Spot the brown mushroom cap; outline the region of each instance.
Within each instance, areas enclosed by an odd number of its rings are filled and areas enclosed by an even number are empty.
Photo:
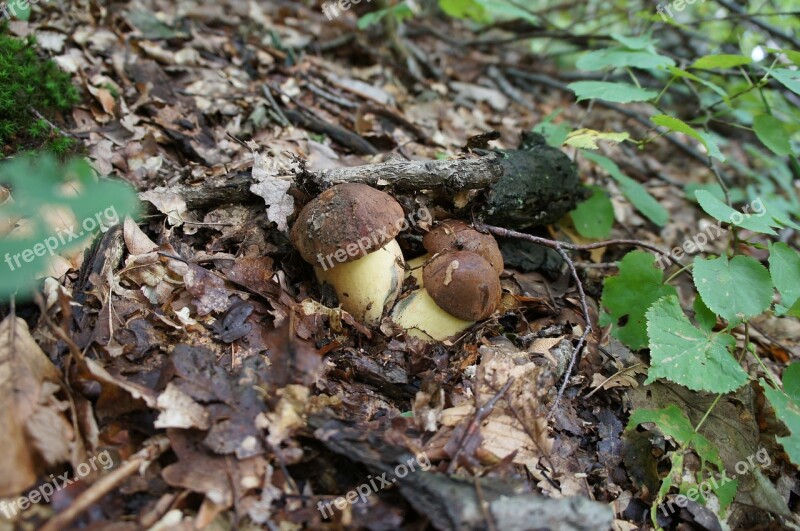
[[[404,217],[404,211],[398,202],[388,194],[363,184],[347,184],[334,185],[307,204],[300,213],[291,231],[291,240],[306,261],[313,264],[319,260],[319,256],[325,257],[339,253],[335,260],[341,263],[354,261],[382,247],[398,234]]]
[[[477,254],[466,251],[458,251],[438,255],[423,268],[423,277],[425,288],[439,307],[457,318],[470,321],[477,321],[489,317],[494,311],[501,298],[501,289],[499,277],[490,263]]]
[[[423,245],[430,254],[464,250],[478,254],[490,263],[498,275],[503,272],[504,266],[503,258],[496,241],[492,235],[479,232],[462,220],[448,220],[441,223],[435,228],[426,234],[423,239]]]

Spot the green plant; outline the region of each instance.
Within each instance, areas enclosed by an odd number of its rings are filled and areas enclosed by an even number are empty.
[[[41,58],[37,52],[34,38],[18,39],[5,34],[0,26],[0,108],[0,142],[6,145],[4,156],[8,156],[18,151],[41,147],[49,149],[58,154],[65,154],[74,145],[73,141],[52,130],[47,121],[37,117],[37,113],[48,115],[69,110],[79,99],[77,90],[71,83],[69,75],[61,71],[53,61]]]
[[[575,16],[575,9],[559,9],[539,0],[438,0],[445,14],[477,24],[512,18],[556,36],[563,31],[564,41],[531,38],[530,47],[533,52],[547,52],[561,70],[575,69],[590,74],[567,85],[579,101],[603,100],[611,108],[637,115],[651,130],[641,139],[629,131],[572,130],[566,122],[555,123],[553,113],[535,128],[553,146],[570,146],[616,185],[616,189],[652,224],[664,227],[670,216],[646,188],[623,173],[614,161],[595,152],[600,144],[634,144],[644,153],[658,137],[670,136],[673,145],[697,142],[692,155],[707,163],[712,182],[685,186],[686,196],[717,221],[713,234],[699,231],[672,254],[690,254],[705,251],[705,243],[714,238],[727,238],[727,249],[718,256],[698,256],[665,279],[653,255],[635,250],[621,260],[619,274],[606,279],[603,292],[601,324],[610,325],[612,334],[632,349],[650,349],[651,363],[646,384],[665,379],[690,389],[726,395],[753,380],[741,365],[746,357],[764,366],[749,338],[749,321],[766,313],[783,318],[800,318],[800,252],[774,239],[781,228],[799,229],[800,205],[792,182],[800,176],[800,110],[793,102],[800,93],[800,51],[774,48],[772,42],[795,42],[796,25],[790,17],[773,17],[763,32],[746,30],[737,17],[715,19],[714,3],[696,3],[678,22],[648,2],[636,13],[629,2],[585,2],[583,20]],[[677,406],[660,410],[639,409],[632,412],[628,430],[650,421],[679,448],[669,454],[672,469],[664,478],[651,514],[656,527],[655,509],[674,486],[682,491],[722,466],[716,447],[699,432],[713,405],[695,427]],[[800,466],[800,363],[785,368],[782,382],[758,380],[778,418],[785,423],[792,436],[778,438],[792,461]],[[607,238],[615,219],[609,196],[599,190],[571,213],[576,230],[585,239]],[[727,137],[717,134],[721,127],[736,128],[751,164],[745,165],[727,155]],[[694,49],[721,50],[725,52],[686,58],[673,49],[676,37],[701,43]],[[690,271],[695,289],[683,295],[693,302],[687,316],[672,281]],[[691,449],[704,463],[691,480],[684,469],[683,456]],[[736,493],[736,481],[716,491],[722,513]],[[735,182],[724,178],[719,167],[724,162],[744,177]],[[586,51],[570,37],[595,37],[595,49]],[[742,250],[769,252],[765,265]],[[672,38],[672,45],[662,45],[656,37]],[[704,23],[702,32],[691,22],[693,18]],[[662,255],[657,259],[662,268],[670,263]],[[776,11],[791,5],[778,0]],[[743,332],[744,340],[737,341],[734,330]],[[743,240],[743,229],[754,235]]]
[[[36,286],[38,277],[45,271],[51,257],[67,251],[111,225],[121,222],[124,216],[134,214],[138,207],[137,196],[130,186],[123,182],[97,178],[88,163],[80,158],[61,163],[53,155],[19,156],[0,163],[0,189],[7,187],[13,199],[0,204],[0,227],[8,227],[8,221],[23,229],[2,235],[0,242],[0,299],[14,294],[21,299],[27,298]],[[53,226],[46,220],[51,213],[57,213],[62,226]]]

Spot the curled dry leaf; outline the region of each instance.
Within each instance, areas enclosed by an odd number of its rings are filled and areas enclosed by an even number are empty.
[[[249,142],[248,146],[252,150],[254,161],[252,175],[256,182],[249,187],[251,192],[263,198],[268,207],[267,214],[269,220],[276,223],[279,230],[283,232],[288,230],[288,218],[294,212],[294,198],[287,193],[292,183],[291,178],[283,178],[279,176],[280,170],[278,163],[274,160],[265,158],[257,151],[258,147],[254,142]]]
[[[140,199],[148,201],[154,205],[161,213],[165,214],[170,225],[178,227],[182,225],[185,221],[196,221],[188,213],[188,209],[185,199],[178,194],[164,187],[158,187],[139,194]]]
[[[0,476],[0,497],[16,495],[34,483],[43,466],[70,461],[75,449],[82,446],[79,437],[74,431],[64,413],[65,404],[55,396],[61,389],[61,374],[39,347],[31,336],[25,322],[21,319],[11,316],[0,323],[0,407],[0,446],[4,450],[0,454],[0,466],[4,472]]]

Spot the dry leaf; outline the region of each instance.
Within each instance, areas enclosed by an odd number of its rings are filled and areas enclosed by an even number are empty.
[[[0,467],[4,471],[0,478],[0,497],[16,495],[34,483],[42,465],[51,465],[69,461],[75,435],[63,413],[63,404],[53,396],[60,388],[61,374],[39,347],[31,336],[24,320],[10,315],[0,325],[0,446],[3,450],[0,456]]]
[[[250,191],[263,198],[268,207],[267,214],[269,220],[276,223],[281,232],[288,230],[287,218],[292,215],[294,208],[294,199],[287,193],[292,183],[291,179],[279,177],[280,170],[278,164],[275,160],[266,158],[257,151],[258,146],[252,141],[247,144],[251,148],[254,160],[252,175],[257,182],[251,185]]]

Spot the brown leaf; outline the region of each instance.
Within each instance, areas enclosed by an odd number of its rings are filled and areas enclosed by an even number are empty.
[[[75,434],[65,416],[61,402],[53,395],[60,390],[61,374],[42,351],[31,336],[26,323],[22,319],[11,316],[0,323],[0,445],[3,450],[0,456],[0,467],[4,471],[0,478],[0,497],[14,495],[34,483],[42,465],[52,465],[70,460],[71,450],[75,444]]]

